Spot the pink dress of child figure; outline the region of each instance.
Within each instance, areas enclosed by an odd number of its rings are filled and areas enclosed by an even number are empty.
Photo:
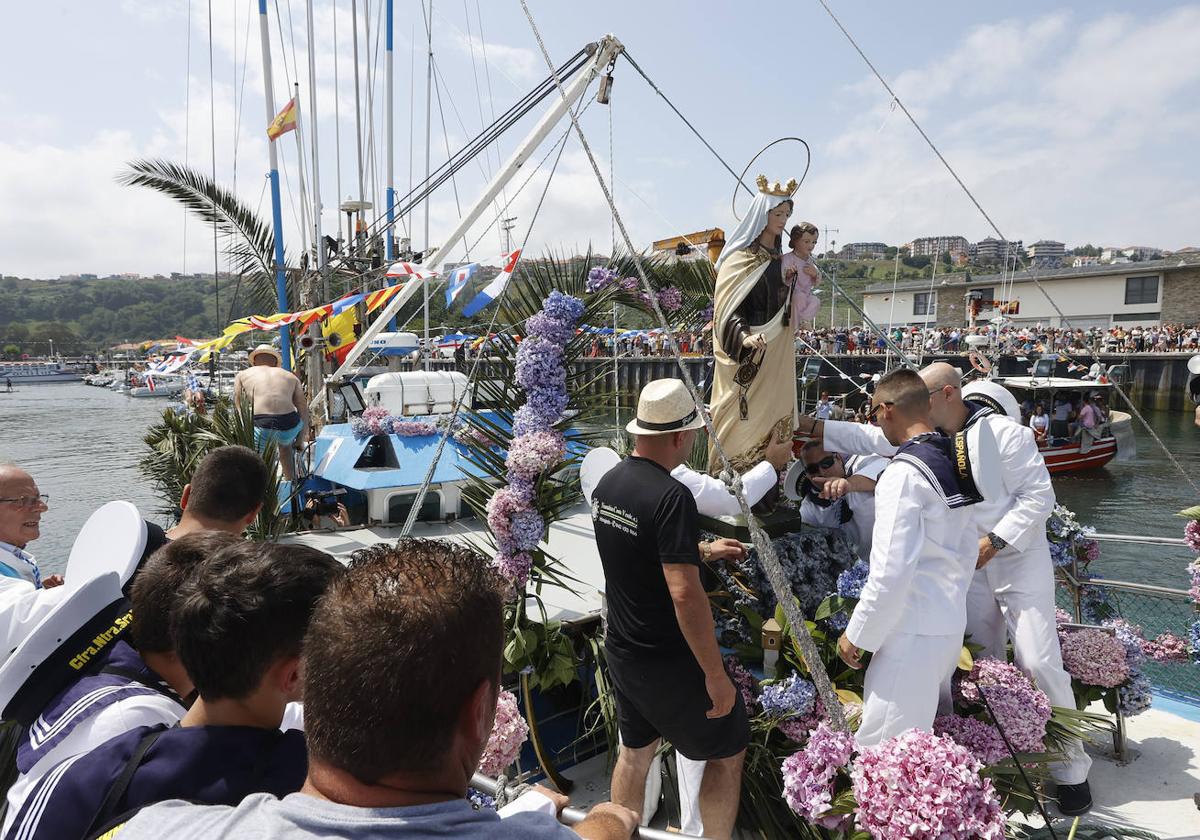
[[[792,227],[788,243],[792,250],[782,256],[781,269],[785,283],[794,284],[791,294],[790,326],[794,329],[799,327],[802,323],[815,317],[820,309],[820,301],[812,292],[818,281],[818,273],[811,259],[811,255],[819,235],[813,223],[805,222]]]

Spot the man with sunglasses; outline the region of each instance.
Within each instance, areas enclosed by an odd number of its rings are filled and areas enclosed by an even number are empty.
[[[887,463],[887,459],[872,455],[844,455],[839,452],[827,452],[818,441],[808,441],[801,450],[801,457],[805,465],[805,477],[800,511],[802,520],[806,523],[829,528],[843,528],[855,546],[860,560],[869,561],[872,544],[872,535],[875,519],[875,503],[874,494],[877,481]]]
[[[853,669],[863,668],[862,651],[873,651],[864,682],[864,706],[856,740],[861,747],[874,745],[914,728],[931,731],[943,686],[948,683],[957,665],[966,624],[966,595],[974,568],[972,508],[977,499],[959,480],[952,441],[934,431],[926,387],[916,372],[901,368],[882,377],[874,392],[872,413],[896,454],[876,486],[877,511],[868,578],[846,629],[838,642],[838,654]]]

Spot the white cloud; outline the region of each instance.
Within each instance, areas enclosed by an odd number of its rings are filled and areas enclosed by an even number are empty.
[[[1087,241],[1145,241],[1173,248],[1195,241],[1195,195],[1200,191],[1195,167],[1179,168],[1200,124],[1200,54],[1178,45],[1200,42],[1200,8],[1177,9],[1155,17],[1112,15],[1084,22],[1057,15],[977,27],[949,55],[900,73],[893,87],[1004,233],[1015,239],[1055,238],[1077,245]],[[875,79],[866,79],[845,89],[865,109],[850,117],[847,129],[820,146],[805,200],[814,214],[842,228],[841,241],[882,239],[898,242],[933,233],[958,233],[978,239],[993,231],[899,111],[888,117],[889,99]]]

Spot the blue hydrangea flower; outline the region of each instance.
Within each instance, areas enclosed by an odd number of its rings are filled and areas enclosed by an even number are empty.
[[[780,719],[807,716],[812,712],[815,700],[815,689],[812,683],[795,674],[791,674],[788,678],[763,687],[759,700],[764,712],[768,717]]]
[[[869,566],[866,562],[860,561],[853,566],[839,575],[837,581],[837,594],[844,598],[859,598],[869,575]]]
[[[1144,674],[1135,673],[1128,682],[1118,688],[1118,704],[1123,714],[1127,717],[1139,714],[1152,706],[1152,689],[1150,681]]]

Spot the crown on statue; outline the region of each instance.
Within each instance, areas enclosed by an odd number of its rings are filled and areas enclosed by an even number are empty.
[[[766,194],[779,197],[790,197],[795,193],[799,185],[795,178],[789,179],[784,185],[777,181],[771,185],[765,175],[759,175],[756,181],[759,191]]]

